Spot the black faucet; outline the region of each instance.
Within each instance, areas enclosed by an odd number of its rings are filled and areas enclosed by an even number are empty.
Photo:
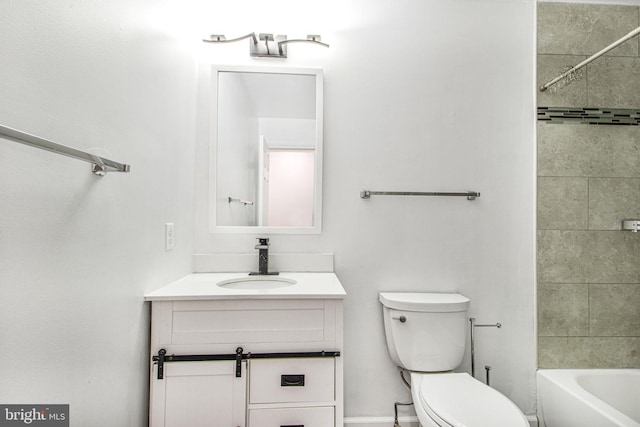
[[[258,238],[259,244],[254,247],[259,250],[259,265],[258,272],[252,272],[248,274],[252,275],[278,275],[278,272],[268,272],[268,261],[269,239],[267,238]]]

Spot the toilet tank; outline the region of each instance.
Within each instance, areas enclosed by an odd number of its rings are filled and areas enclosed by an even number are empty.
[[[387,345],[392,360],[399,366],[411,371],[430,372],[437,372],[453,370],[459,366],[464,355],[466,342],[467,318],[466,314],[469,306],[469,299],[459,294],[431,293],[398,293],[384,292],[379,294],[379,299],[383,306],[384,325]]]

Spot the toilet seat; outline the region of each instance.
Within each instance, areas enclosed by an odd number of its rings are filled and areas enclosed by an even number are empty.
[[[417,414],[429,417],[431,422],[443,427],[528,427],[529,423],[516,405],[498,391],[484,384],[465,373],[411,373],[413,396]],[[421,419],[422,424],[430,425]]]

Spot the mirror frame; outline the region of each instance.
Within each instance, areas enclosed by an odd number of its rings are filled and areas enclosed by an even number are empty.
[[[213,66],[211,76],[211,109],[209,143],[209,183],[208,220],[210,233],[268,234],[320,234],[322,222],[322,187],[323,165],[323,92],[324,86],[323,69],[268,67],[238,66]],[[313,225],[309,227],[261,226],[223,226],[217,224],[217,178],[218,118],[218,95],[219,91],[218,76],[221,72],[258,73],[302,75],[315,76],[316,104],[316,140],[314,172],[314,192]]]

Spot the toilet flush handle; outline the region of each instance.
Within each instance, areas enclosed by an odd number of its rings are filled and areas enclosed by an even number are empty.
[[[406,318],[406,317],[402,315],[403,316],[397,317],[392,317],[393,320],[398,320],[402,323],[405,323],[407,319]]]

